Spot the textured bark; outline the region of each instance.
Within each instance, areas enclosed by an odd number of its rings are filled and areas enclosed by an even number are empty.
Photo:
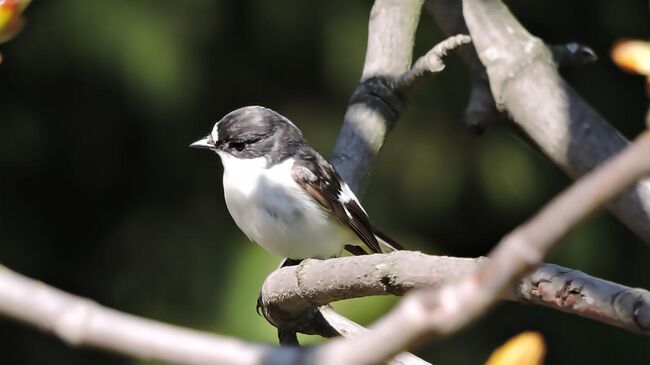
[[[22,276],[0,265],[0,314],[33,326],[50,333],[72,346],[85,346],[98,348],[141,359],[163,361],[168,363],[194,365],[225,364],[240,365],[265,364],[284,364],[305,363],[299,359],[307,354],[290,348],[281,348],[254,344],[223,336],[192,330],[134,316],[107,308],[87,299],[69,294],[40,282]]]
[[[541,40],[531,35],[512,15],[501,1],[491,0],[472,2],[469,8],[465,2],[465,16],[463,21],[461,0],[428,0],[427,7],[443,30],[448,33],[454,34],[469,28],[474,48],[466,47],[459,52],[470,68],[476,81],[468,110],[476,125],[492,119],[494,107],[489,95],[493,95],[497,108],[507,112],[514,122],[540,147],[542,151],[571,177],[577,179],[627,146],[629,142],[574,91],[557,72],[557,65],[551,52]],[[644,241],[650,244],[650,180],[644,179],[608,204],[609,210]],[[581,52],[579,48],[574,62],[578,62]],[[567,56],[556,52],[556,58]],[[489,84],[484,77],[486,68]]]
[[[265,301],[266,316],[278,327],[298,329],[302,332],[323,333],[323,323],[316,321],[308,322],[303,315],[316,305],[321,306],[340,300],[376,295],[402,295],[413,289],[438,286],[442,283],[459,279],[477,270],[486,258],[476,259],[426,255],[418,252],[398,251],[390,254],[349,257],[327,260],[307,260],[296,266],[283,268],[271,274],[267,279],[263,288],[263,297]],[[603,322],[635,332],[650,335],[650,292],[643,289],[635,289],[593,277],[578,271],[551,264],[543,264],[510,290],[502,294],[501,299],[541,305]]]
[[[368,173],[388,133],[395,125],[404,107],[405,102],[402,96],[395,93],[384,80],[397,77],[411,68],[415,32],[419,21],[423,0],[376,0],[372,8],[369,21],[367,50],[360,83],[352,95],[341,129],[330,160],[353,191],[359,195],[367,181]]]
[[[539,304],[600,321],[635,332],[650,335],[650,292],[644,289],[636,288],[631,288],[612,282],[594,278],[579,271],[567,269],[557,265],[545,264],[526,277],[517,288],[518,301]]]

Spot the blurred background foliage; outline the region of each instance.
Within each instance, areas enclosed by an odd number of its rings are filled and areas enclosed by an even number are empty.
[[[120,310],[173,323],[258,341],[275,342],[275,330],[254,312],[259,285],[280,260],[244,239],[228,215],[222,198],[221,167],[215,156],[187,149],[188,144],[207,132],[227,112],[243,105],[260,104],[273,108],[295,121],[322,152],[330,152],[349,98],[362,69],[371,1],[289,1],[60,0],[35,2],[26,10],[27,26],[17,38],[1,47],[5,58],[0,73],[0,261],[14,270]],[[410,248],[433,254],[476,256],[486,254],[500,237],[532,214],[571,181],[507,124],[495,126],[479,138],[462,128],[461,118],[468,94],[469,79],[465,68],[454,55],[443,74],[421,83],[411,94],[407,110],[387,142],[375,168],[363,202],[375,223]],[[607,57],[614,40],[649,36],[647,0],[510,1],[508,5],[530,31],[552,43],[579,41],[593,47],[602,58],[597,64],[565,75],[573,86],[626,136],[632,138],[642,130],[646,103],[643,78],[623,73]],[[650,340],[606,325],[537,307],[505,303],[479,322],[451,338],[424,347],[417,352],[436,364],[473,364],[483,362],[497,345],[525,329],[544,334],[548,347],[547,364],[598,363],[650,363]],[[600,213],[579,227],[554,250],[548,260],[631,286],[650,288],[650,249],[607,213]],[[53,337],[0,318],[1,364],[131,364],[139,362],[93,350],[68,348]],[[367,324],[389,308],[394,298],[369,298],[336,304],[343,314]],[[415,55],[421,55],[443,37],[425,13],[418,31]]]

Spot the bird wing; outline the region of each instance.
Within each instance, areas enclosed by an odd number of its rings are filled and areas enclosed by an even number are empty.
[[[367,215],[356,198],[347,185],[340,177],[331,164],[326,160],[315,150],[308,151],[299,157],[299,163],[294,163],[292,170],[293,177],[300,187],[324,208],[336,217],[341,223],[350,228],[373,253],[382,253]]]

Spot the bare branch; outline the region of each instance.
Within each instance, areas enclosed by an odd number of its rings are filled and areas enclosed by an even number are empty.
[[[464,113],[464,120],[466,125],[477,134],[481,134],[487,126],[491,125],[498,121],[503,119],[500,111],[498,111],[491,90],[487,74],[474,51],[470,53],[465,52],[468,56],[463,59],[476,64],[476,67],[471,67],[475,71],[472,75],[472,82],[469,100]],[[555,63],[561,68],[575,68],[587,65],[596,61],[597,57],[594,51],[588,47],[575,42],[562,45],[549,45]]]
[[[327,364],[326,358],[315,357],[314,348],[282,347],[255,344],[228,337],[197,331],[131,315],[108,308],[87,299],[66,293],[41,282],[20,275],[0,265],[0,314],[52,334],[71,346],[92,347],[136,358],[185,365],[298,365],[305,364],[314,365]],[[366,331],[363,327],[354,324],[323,306],[322,311],[341,333],[351,336]],[[401,353],[388,363],[395,365],[424,365],[430,364],[408,353]]]
[[[51,333],[72,346],[89,346],[141,359],[163,361],[168,363],[193,365],[226,364],[290,364],[303,363],[308,352],[304,350],[258,345],[218,335],[196,331],[122,313],[102,306],[92,301],[66,293],[42,283],[22,276],[0,265],[0,314],[1,314]]]
[[[614,283],[595,278],[581,272],[564,268],[556,265],[544,264],[521,281],[517,289],[518,301],[539,304],[600,321],[635,332],[650,335],[650,292],[644,289],[636,288],[630,288]]]
[[[438,44],[423,56],[417,60],[411,69],[396,77],[393,86],[396,93],[402,94],[409,90],[418,80],[427,75],[431,75],[442,71],[446,67],[442,59],[446,56],[448,52],[455,49],[464,44],[471,43],[471,39],[468,35],[459,34],[448,38]]]
[[[501,113],[497,110],[488,79],[485,68],[479,59],[474,47],[463,47],[458,51],[462,59],[470,69],[472,81],[471,92],[464,114],[464,120],[466,125],[478,134],[482,133],[484,129],[502,118]],[[469,33],[462,15],[462,5],[461,0],[427,0],[424,7],[447,35],[459,33]],[[576,42],[571,42],[564,45],[549,45],[555,62],[560,68],[581,67],[597,61],[597,56],[593,50],[587,46]]]
[[[370,168],[385,139],[386,135],[397,122],[405,103],[405,95],[415,83],[425,77],[442,71],[445,67],[443,59],[448,52],[470,42],[471,38],[466,35],[459,34],[450,37],[439,43],[423,56],[419,58],[413,66],[405,71],[396,73],[392,71],[393,63],[387,63],[385,74],[364,73],[364,77],[353,94],[332,157],[332,162],[354,191],[358,192],[364,185]],[[372,62],[373,69],[377,70],[376,62]],[[375,6],[382,2],[378,1]]]
[[[310,310],[315,305],[324,305],[335,301],[374,295],[402,295],[415,288],[434,287],[450,280],[456,280],[476,270],[486,259],[482,258],[476,259],[426,255],[418,252],[399,251],[384,255],[375,255],[341,258],[323,261],[319,260],[305,260],[298,266],[286,267],[273,273],[266,279],[263,289],[265,315],[277,326],[283,328],[303,329],[321,325],[319,323],[307,324],[303,313]],[[509,291],[504,293],[500,298],[525,303],[538,304],[611,324],[631,331],[650,335],[650,292],[642,289],[634,289],[587,275],[578,271],[550,264],[543,264]]]
[[[320,311],[330,324],[339,331],[343,337],[353,337],[364,334],[369,334],[372,332],[366,328],[355,323],[337,313],[329,306],[320,306]],[[407,352],[402,352],[397,355],[388,361],[388,365],[431,365],[431,363],[425,361]]]
[[[343,124],[332,154],[331,161],[353,191],[359,195],[367,180],[368,173],[388,133],[396,123],[404,107],[404,100],[392,90],[381,78],[393,78],[407,71],[411,65],[415,33],[419,20],[423,0],[376,0],[371,10],[368,31],[368,44],[364,66],[360,83],[352,96],[345,114]]]
[[[462,59],[468,64],[476,80],[483,82],[483,63],[487,68],[489,84],[477,85],[472,91],[472,96],[479,99],[470,101],[471,110],[467,112],[475,124],[494,119],[493,109],[489,104],[489,99],[493,94],[497,107],[507,112],[515,123],[527,133],[543,152],[575,180],[626,147],[629,142],[574,91],[558,74],[553,56],[543,42],[529,34],[500,1],[488,0],[462,18],[462,0],[427,0],[427,7],[443,30],[449,34],[466,31],[468,24],[474,47],[465,47],[459,51]],[[644,179],[607,205],[610,211],[642,239],[650,244],[650,180]],[[578,47],[575,53],[580,54],[584,49]],[[492,88],[487,92],[488,85]]]

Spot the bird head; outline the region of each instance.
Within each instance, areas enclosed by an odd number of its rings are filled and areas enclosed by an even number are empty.
[[[291,155],[304,141],[301,131],[287,118],[272,110],[261,106],[247,106],[230,112],[215,124],[210,134],[190,145],[191,148],[209,149],[219,154],[221,158],[234,157],[238,159],[251,159],[264,157],[268,160],[282,159]]]

